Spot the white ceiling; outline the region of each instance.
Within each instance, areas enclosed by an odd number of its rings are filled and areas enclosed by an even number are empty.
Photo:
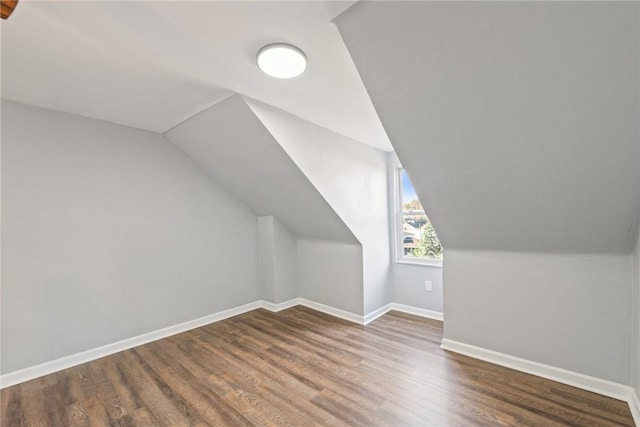
[[[182,1],[82,2],[22,1],[9,20],[2,22],[2,96],[8,99],[82,115],[158,132],[163,132],[233,93],[240,93],[274,106],[338,133],[387,151],[392,148],[343,41],[331,19],[354,2],[186,2]],[[286,82],[262,75],[255,63],[255,54],[260,47],[271,42],[289,42],[303,49],[309,58],[308,70],[300,77]]]

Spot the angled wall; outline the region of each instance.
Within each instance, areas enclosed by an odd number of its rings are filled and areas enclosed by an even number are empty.
[[[259,298],[257,275],[257,217],[244,204],[221,188],[181,151],[160,135],[82,117],[2,100],[2,367],[3,374],[108,344],[255,301]]]
[[[288,289],[280,295],[292,295],[291,277],[297,277],[299,296],[357,314],[363,314],[362,275],[356,272],[363,267],[362,246],[354,234],[336,212],[333,204],[324,197],[291,157],[241,96],[234,95],[191,118],[166,133],[168,138],[202,166],[204,170],[231,193],[236,195],[261,217],[260,242],[262,290],[268,301],[275,303],[283,302],[278,295],[280,290]],[[297,258],[295,267],[281,254],[294,252]],[[292,235],[297,239],[294,245]],[[285,271],[284,276],[277,275]]]
[[[362,244],[363,284],[363,294],[364,314],[368,314],[391,302],[388,199],[387,192],[387,164],[386,153],[315,125],[290,114],[256,101],[247,99],[248,104],[269,131],[305,175],[313,184]]]
[[[337,24],[399,158],[409,173],[446,249],[444,268],[445,338],[625,384],[630,384],[631,268],[630,254],[636,239],[638,212],[638,3],[566,2],[489,3],[485,2],[360,2],[337,18]]]
[[[242,200],[259,216],[274,215],[297,236],[312,238],[334,240],[358,244],[357,240],[312,184],[299,169],[239,95],[234,95],[192,117],[165,133],[166,137],[184,151],[218,182]]]

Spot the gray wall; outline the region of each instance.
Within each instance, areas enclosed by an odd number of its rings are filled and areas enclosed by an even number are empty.
[[[389,225],[387,187],[387,161],[385,152],[360,143],[305,121],[295,116],[253,100],[247,100],[248,104],[291,158],[357,238],[362,246],[364,311],[356,314],[367,314],[391,302],[389,243],[388,229]]]
[[[362,247],[357,244],[306,239],[298,239],[297,243],[298,273],[300,297],[356,314],[363,314],[363,268],[363,254]],[[361,284],[355,287],[354,284]]]
[[[259,257],[261,292],[262,299],[275,304],[290,300],[299,296],[297,270],[297,241],[295,236],[276,218],[272,216],[259,217]]]
[[[631,366],[631,384],[634,388],[638,397],[640,398],[640,232],[633,257],[633,271],[632,296],[633,294],[632,305],[633,309],[632,316],[632,332],[631,343],[632,347]]]
[[[290,300],[299,296],[299,292],[297,272],[297,238],[284,224],[274,217],[273,222],[273,232],[275,271],[275,303],[280,303]]]
[[[632,302],[633,308],[632,338],[631,341],[632,345],[631,372],[631,382],[636,392],[636,396],[640,399],[640,228],[636,237],[635,250],[633,256],[633,298]],[[636,158],[638,170],[640,168],[640,139],[637,146]],[[640,174],[636,183],[638,195],[640,193]],[[638,8],[637,19],[640,26],[640,8]],[[639,49],[638,60],[640,70],[640,47]],[[640,86],[640,73],[638,73],[639,88]]]
[[[258,256],[260,296],[263,300],[270,302],[275,302],[275,258],[273,240],[273,216],[260,216],[258,219]]]
[[[440,267],[424,266],[413,264],[394,263],[392,271],[392,299],[394,303],[401,304],[433,311],[443,313],[443,269]],[[432,281],[432,291],[425,291],[425,281]]]
[[[257,269],[257,218],[247,207],[224,191],[181,151],[160,135],[76,116],[2,101],[2,374],[203,316],[256,300],[258,296]]]
[[[444,271],[445,288],[444,292],[445,338],[585,374],[625,384],[630,384],[632,260],[630,255],[559,255],[447,250]]]

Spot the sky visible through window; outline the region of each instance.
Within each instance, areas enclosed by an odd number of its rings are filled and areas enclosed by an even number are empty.
[[[413,186],[406,171],[401,169],[402,189],[402,204],[418,199]]]

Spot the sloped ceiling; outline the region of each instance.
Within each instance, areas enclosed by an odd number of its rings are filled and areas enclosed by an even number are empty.
[[[186,119],[234,93],[241,93],[270,104],[331,130],[387,151],[391,150],[391,146],[336,27],[330,20],[354,2],[348,1],[27,1],[21,3],[9,20],[2,22],[2,97],[8,99],[162,133]],[[309,59],[308,69],[300,78],[284,81],[266,76],[256,66],[256,53],[262,46],[276,42],[294,43],[304,51]]]
[[[638,147],[638,3],[596,2],[359,2],[336,19],[338,26],[399,158],[408,171],[445,248],[563,253],[627,253],[632,250],[638,213],[636,158]]]
[[[243,99],[275,139],[350,229],[361,243],[384,243],[385,258],[388,257],[389,243],[379,236],[388,236],[389,218],[381,213],[388,213],[386,158],[385,153],[315,125],[283,111],[252,99],[243,97]]]
[[[240,95],[234,95],[200,113],[167,132],[165,136],[184,151],[213,178],[230,192],[238,197],[258,215],[273,215],[286,225],[297,236],[354,243],[358,241],[313,185],[309,181],[260,121]]]

